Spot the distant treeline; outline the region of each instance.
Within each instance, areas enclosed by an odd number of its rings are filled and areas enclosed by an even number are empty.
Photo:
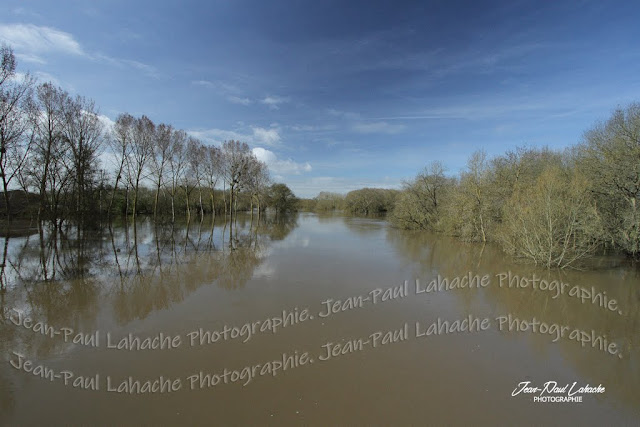
[[[317,211],[338,210],[366,214],[388,212],[391,223],[399,228],[436,231],[456,236],[466,241],[497,242],[510,254],[549,267],[577,266],[583,260],[608,248],[622,252],[636,259],[640,258],[640,104],[632,104],[626,108],[615,111],[609,120],[594,127],[585,134],[583,142],[562,152],[544,148],[519,148],[490,159],[483,150],[470,155],[466,169],[459,176],[447,177],[441,162],[432,162],[400,191],[380,189],[363,189],[350,192],[344,196],[333,193],[321,193],[314,199],[303,201],[303,208]]]
[[[156,219],[163,216],[175,221],[177,214],[184,213],[189,219],[195,211],[202,217],[208,212],[225,212],[231,215],[239,210],[258,210],[258,216],[268,205],[281,212],[296,208],[295,197],[287,185],[271,183],[266,164],[258,160],[245,142],[227,141],[219,147],[204,144],[196,138],[167,124],[156,124],[146,116],[136,117],[126,113],[119,115],[112,128],[106,126],[93,101],[80,96],[73,97],[67,92],[51,83],[38,84],[32,76],[17,73],[15,55],[10,47],[2,45],[0,77],[0,172],[3,210],[8,220],[17,215],[58,222],[67,218],[84,221],[117,214],[152,213]]]

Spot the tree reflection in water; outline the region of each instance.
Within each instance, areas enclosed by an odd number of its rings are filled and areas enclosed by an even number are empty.
[[[275,219],[267,216],[259,221],[249,221],[240,214],[231,245],[225,239],[228,225],[221,219],[206,218],[198,223],[154,224],[150,219],[140,219],[136,223],[122,222],[95,229],[83,229],[70,225],[61,228],[45,227],[28,236],[4,237],[1,270],[0,311],[3,323],[0,327],[0,349],[6,359],[14,350],[41,359],[64,350],[69,344],[11,325],[10,318],[14,308],[35,319],[57,328],[65,327],[80,331],[96,330],[98,313],[106,307],[112,307],[114,320],[121,325],[146,317],[154,311],[167,308],[182,301],[201,286],[214,284],[225,289],[242,288],[252,277],[255,269],[264,261],[270,241],[284,239],[298,224],[295,216]],[[0,395],[2,413],[11,403],[11,384],[1,380]]]
[[[592,330],[616,343],[622,354],[622,358],[568,339],[551,342],[548,335],[529,333],[523,334],[539,356],[545,360],[555,347],[577,372],[596,385],[603,378],[616,379],[606,390],[638,411],[637,398],[640,394],[640,384],[635,376],[628,373],[636,371],[640,361],[640,336],[637,332],[640,324],[640,270],[629,267],[624,259],[594,260],[589,271],[549,270],[511,261],[496,246],[464,243],[456,239],[422,232],[403,231],[389,228],[387,232],[387,241],[393,245],[401,256],[410,263],[414,276],[426,284],[439,275],[450,279],[470,272],[491,277],[491,285],[481,291],[477,289],[458,289],[447,292],[457,303],[459,312],[483,316],[489,312],[493,316],[509,314],[524,320],[536,319],[547,324],[565,325],[588,332]],[[496,275],[508,271],[520,277],[536,277],[549,281],[557,280],[569,284],[569,288],[576,285],[600,293],[605,292],[608,298],[617,300],[623,311],[621,314],[568,295],[563,293],[556,297],[550,292],[528,288],[520,289],[499,286],[499,279]]]

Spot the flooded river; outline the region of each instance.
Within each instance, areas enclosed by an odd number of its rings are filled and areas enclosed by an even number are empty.
[[[598,258],[588,271],[551,272],[507,259],[496,247],[462,243],[452,238],[392,229],[385,220],[302,213],[297,216],[258,223],[241,216],[230,240],[228,224],[206,218],[202,223],[154,226],[148,219],[85,232],[71,228],[0,239],[3,248],[0,339],[3,358],[0,368],[0,425],[526,425],[531,424],[640,425],[640,270],[615,257]]]

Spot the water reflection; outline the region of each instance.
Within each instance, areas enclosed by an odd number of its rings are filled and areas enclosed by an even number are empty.
[[[86,373],[147,378],[160,375],[185,378],[197,371],[220,372],[270,360],[284,352],[309,351],[314,357],[326,342],[341,342],[416,321],[431,322],[437,317],[452,320],[470,315],[492,318],[504,314],[595,331],[620,345],[623,359],[566,339],[554,343],[548,335],[501,332],[494,328],[482,334],[458,334],[406,341],[333,359],[260,380],[246,387],[239,384],[166,396],[123,396],[79,390],[35,379],[4,364],[0,371],[0,417],[15,415],[8,423],[42,423],[48,415],[118,425],[125,416],[131,424],[178,424],[185,421],[177,412],[193,414],[194,424],[210,425],[214,413],[221,424],[377,424],[454,424],[517,424],[534,416],[551,423],[572,420],[623,424],[638,420],[640,320],[640,278],[637,270],[611,258],[599,260],[590,271],[551,272],[512,262],[491,245],[466,244],[446,237],[391,229],[383,219],[302,214],[259,221],[240,216],[234,230],[218,218],[189,224],[117,223],[97,230],[47,229],[25,236],[13,236],[3,242],[5,265],[2,275],[5,291],[0,293],[0,348],[7,359],[15,350],[49,366]],[[298,308],[317,313],[326,299],[345,300],[380,287],[396,286],[412,277],[426,283],[438,276],[452,278],[470,273],[492,276],[492,286],[482,289],[461,289],[396,299],[279,329],[277,333],[257,333],[247,343],[238,338],[207,345],[152,352],[131,352],[75,346],[10,324],[13,307],[52,326],[84,331],[110,331],[119,338],[130,332],[144,337],[162,333],[183,335],[197,329],[220,330],[226,325],[239,326]],[[508,396],[516,383],[527,378],[539,383],[553,380],[606,385],[606,395],[589,398],[583,405],[538,405]],[[607,294],[620,302],[622,314],[565,295],[497,286],[496,274],[510,271],[515,275],[557,280]],[[90,410],[68,415],[56,401],[44,402],[53,392]],[[450,402],[463,402],[469,410],[450,412]],[[28,405],[42,397],[37,414]],[[394,394],[398,399],[380,399]]]
[[[198,223],[184,224],[155,224],[147,218],[134,223],[122,222],[97,229],[83,230],[70,225],[62,229],[48,227],[26,237],[4,238],[3,265],[0,275],[4,285],[0,297],[3,324],[0,330],[3,354],[16,351],[44,358],[64,350],[69,344],[8,325],[14,308],[35,319],[57,328],[65,327],[80,331],[96,330],[98,314],[110,306],[110,316],[117,325],[124,325],[136,319],[144,319],[155,311],[165,309],[180,302],[203,285],[214,284],[225,289],[242,288],[251,278],[255,269],[263,262],[271,241],[284,239],[298,225],[296,217],[264,218],[260,221],[248,221],[240,215],[231,243],[227,240],[229,224],[220,219],[208,218]]]
[[[426,283],[438,276],[452,278],[470,272],[491,277],[492,284],[481,292],[477,289],[456,289],[448,293],[457,303],[457,308],[452,311],[458,315],[472,313],[479,316],[496,316],[508,314],[522,320],[536,319],[547,324],[567,325],[595,335],[617,344],[621,357],[604,352],[599,345],[593,346],[565,338],[553,343],[549,335],[528,332],[517,335],[526,338],[541,360],[546,360],[552,351],[558,349],[566,360],[590,384],[609,383],[607,391],[640,414],[636,399],[640,394],[639,368],[640,362],[640,271],[621,260],[610,259],[596,261],[589,271],[546,270],[513,262],[505,257],[499,249],[491,245],[464,244],[449,237],[388,229],[387,239],[410,264],[415,277]],[[545,291],[538,289],[509,287],[507,275],[500,286],[499,274],[509,274],[522,278],[533,278],[567,284],[565,293]],[[570,291],[575,285],[600,298],[587,299],[570,295]],[[601,307],[605,298],[617,300],[621,312]],[[506,339],[514,333],[505,331]]]

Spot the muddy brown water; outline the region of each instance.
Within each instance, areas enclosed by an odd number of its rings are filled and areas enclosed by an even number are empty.
[[[461,243],[453,238],[394,230],[384,220],[301,213],[297,216],[258,224],[242,216],[229,244],[229,228],[219,221],[155,227],[146,219],[133,226],[118,225],[84,233],[74,229],[1,239],[3,254],[1,309],[0,424],[7,425],[595,425],[640,425],[640,276],[637,268],[616,257],[599,258],[585,271],[552,272],[508,259],[495,247]]]

